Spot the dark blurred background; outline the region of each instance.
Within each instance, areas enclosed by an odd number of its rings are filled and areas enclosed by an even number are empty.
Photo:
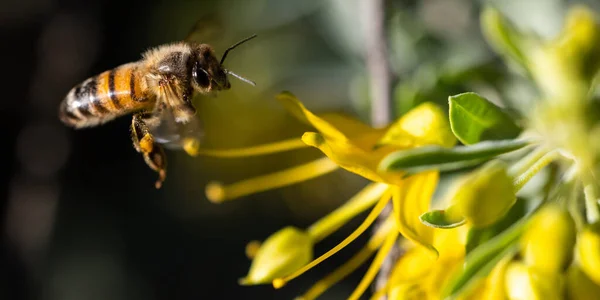
[[[3,102],[0,106],[3,154],[2,236],[0,299],[228,299],[241,297],[251,299],[292,299],[349,257],[368,236],[277,292],[269,286],[242,287],[236,281],[247,273],[250,263],[243,251],[250,240],[262,240],[283,226],[292,225],[304,228],[341,204],[366,184],[362,178],[340,171],[296,185],[252,195],[226,203],[212,204],[204,196],[204,186],[213,179],[228,183],[283,169],[320,157],[319,151],[308,149],[244,159],[192,158],[182,152],[168,151],[168,178],[162,190],[154,189],[155,176],[132,146],[128,131],[131,118],[125,117],[95,128],[75,131],[62,125],[57,118],[57,106],[72,86],[98,73],[140,58],[140,54],[150,47],[182,39],[198,19],[211,14],[224,22],[223,34],[210,42],[219,54],[231,44],[256,32],[260,37],[230,53],[227,67],[257,82],[256,88],[233,79],[233,89],[214,97],[198,97],[195,102],[206,129],[206,148],[237,148],[299,136],[308,129],[288,115],[273,97],[282,90],[292,91],[314,112],[336,111],[350,113],[368,123],[369,107],[363,52],[364,41],[358,0],[332,0],[116,1],[4,0],[0,6],[0,18]],[[478,20],[480,1],[456,0],[398,1],[389,1],[387,12],[396,116],[422,101],[445,103],[448,95],[468,91],[482,91],[492,99],[517,99],[522,106],[532,97],[531,89],[505,73],[481,37]],[[560,28],[567,1],[493,1],[522,26],[551,37]],[[366,266],[324,295],[323,299],[342,299],[348,296],[365,271]],[[359,222],[360,218],[316,246],[315,253],[322,253],[340,241]],[[598,0],[586,2],[598,8]]]

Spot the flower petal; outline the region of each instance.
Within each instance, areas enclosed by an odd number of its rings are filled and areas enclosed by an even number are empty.
[[[409,249],[405,252],[395,264],[391,273],[389,281],[391,284],[390,291],[397,285],[414,284],[418,283],[426,277],[435,263],[435,259],[428,250],[422,247],[417,246]]]
[[[437,257],[439,254],[437,250],[433,245],[434,239],[434,229],[421,223],[419,219],[420,215],[429,210],[431,198],[435,190],[440,174],[436,171],[430,171],[417,174],[404,179],[401,183],[393,189],[393,202],[394,214],[398,223],[397,225],[401,234],[408,239],[427,248]]]
[[[414,108],[408,112],[394,123],[390,125],[385,134],[377,145],[395,145],[402,148],[423,145],[439,145],[445,147],[453,147],[457,141],[451,130],[447,115],[442,110],[439,106],[429,102],[425,102]]]
[[[319,117],[314,114],[305,108],[303,104],[292,94],[288,92],[282,92],[276,96],[277,99],[286,109],[289,112],[299,120],[313,126],[316,129],[321,133],[329,138],[342,140],[346,140],[347,138],[344,134],[331,124]]]
[[[381,158],[365,151],[349,142],[349,140],[331,140],[318,133],[312,132],[306,132],[302,137],[302,139],[306,144],[319,149],[328,157],[341,167],[351,172],[355,173],[375,182],[386,182],[376,171],[377,164]]]
[[[319,117],[325,121],[333,126],[341,132],[348,138],[350,139],[374,132],[378,132],[382,135],[385,129],[376,129],[351,116],[341,113],[324,113],[322,114],[318,114]]]
[[[326,138],[332,140],[351,140],[351,143],[355,146],[367,151],[371,150],[375,144],[383,135],[387,129],[384,128],[378,129],[373,128],[357,119],[351,117],[347,115],[339,113],[328,113],[317,116],[304,107],[304,105],[292,94],[288,92],[284,92],[277,95],[277,100],[293,115],[299,120],[313,127]]]

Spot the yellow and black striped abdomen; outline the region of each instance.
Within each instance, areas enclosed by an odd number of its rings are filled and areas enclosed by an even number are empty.
[[[108,121],[120,116],[143,109],[149,108],[153,105],[145,91],[146,84],[143,77],[143,72],[138,68],[142,66],[138,63],[130,63],[102,73],[86,80],[72,89],[68,94],[61,104],[59,111],[60,119],[66,124],[76,127],[84,127],[97,125]]]

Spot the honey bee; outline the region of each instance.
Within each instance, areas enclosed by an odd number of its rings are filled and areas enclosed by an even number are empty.
[[[135,150],[142,154],[147,165],[159,174],[155,185],[158,190],[166,178],[167,159],[163,148],[184,148],[186,143],[197,142],[203,137],[202,123],[195,117],[196,110],[191,100],[195,94],[207,94],[230,89],[228,74],[254,86],[253,82],[226,69],[223,64],[229,51],[257,36],[253,35],[227,48],[219,61],[212,46],[208,44],[195,42],[185,39],[180,42],[158,46],[143,53],[141,60],[122,65],[87,79],[70,90],[59,106],[59,118],[65,124],[76,129],[97,126],[121,116],[133,114],[131,126],[131,136]]]

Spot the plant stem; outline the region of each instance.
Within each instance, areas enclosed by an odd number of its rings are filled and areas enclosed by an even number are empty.
[[[364,32],[366,40],[366,65],[368,70],[371,101],[371,122],[373,126],[380,127],[388,125],[391,120],[391,80],[390,65],[388,60],[386,36],[385,31],[385,0],[362,0],[362,14],[364,17]]]
[[[598,206],[598,199],[597,186],[593,180],[588,180],[586,175],[584,177],[584,190],[586,210],[586,215],[588,223],[594,223],[600,219],[600,212]]]
[[[388,125],[391,121],[392,102],[391,101],[391,78],[390,65],[387,50],[387,44],[385,28],[385,0],[361,0],[360,3],[362,10],[361,14],[366,44],[366,64],[369,76],[369,86],[371,98],[371,123],[373,127],[382,127]],[[400,249],[397,242],[394,244],[386,256],[381,266],[374,285],[375,291],[383,288],[386,284],[394,264],[399,257]],[[390,203],[379,216],[375,225],[375,232],[382,225],[392,211]]]

